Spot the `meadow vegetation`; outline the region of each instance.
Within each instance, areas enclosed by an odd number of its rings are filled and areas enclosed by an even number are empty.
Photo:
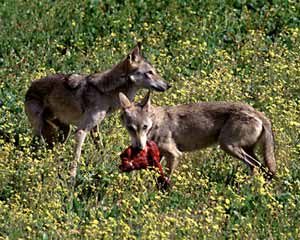
[[[0,6],[0,98],[4,104],[0,110],[0,212],[0,239],[217,239],[300,239],[300,158],[300,2],[295,0],[261,0],[205,1],[183,0],[171,1],[155,0],[134,1],[96,0],[69,1],[39,0],[1,0]],[[75,190],[69,187],[69,165],[72,155],[73,137],[64,145],[58,145],[52,151],[42,147],[37,150],[31,147],[31,131],[23,109],[24,95],[32,80],[57,72],[91,73],[109,68],[127,54],[137,41],[143,41],[143,55],[158,68],[160,73],[173,86],[166,93],[154,93],[153,100],[155,105],[221,100],[245,102],[264,112],[272,120],[276,143],[276,157],[278,168],[278,179],[269,183],[259,174],[249,178],[246,166],[217,148],[211,148],[184,156],[173,179],[172,189],[167,192],[158,191],[155,180],[155,171],[140,171],[129,173],[120,173],[117,167],[120,163],[119,154],[130,144],[128,135],[121,125],[118,111],[101,124],[101,139],[98,150],[89,137],[85,143]],[[137,100],[146,92],[140,91]]]

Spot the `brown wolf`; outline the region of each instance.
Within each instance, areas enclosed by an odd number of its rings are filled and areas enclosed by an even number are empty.
[[[254,153],[254,147],[260,143],[263,148],[265,164],[271,176],[275,175],[276,169],[276,162],[275,164],[273,137],[270,120],[264,114],[245,104],[230,102],[204,102],[193,104],[171,106],[155,107],[150,104],[150,92],[141,103],[133,104],[123,93],[119,93],[120,101],[123,111],[121,117],[122,122],[131,137],[133,147],[144,148],[148,139],[156,142],[162,154],[167,160],[167,168],[169,180],[177,165],[182,152],[188,152],[207,147],[216,143],[227,153],[243,161],[249,166],[251,171],[256,167],[262,167]]]
[[[132,100],[139,88],[146,88],[158,91],[164,91],[170,87],[160,76],[152,65],[142,57],[140,50],[140,44],[138,44],[127,57],[116,65],[111,69],[101,73],[97,73],[89,75],[79,74],[54,74],[33,82],[26,94],[25,101],[25,111],[32,126],[36,136],[43,139],[50,144],[54,141],[64,141],[68,135],[70,123],[77,127],[76,136],[76,143],[74,153],[74,160],[71,166],[71,176],[76,177],[77,162],[81,154],[81,149],[87,133],[98,125],[104,118],[108,114],[112,112],[119,107],[119,99],[118,95],[120,91],[125,92]],[[56,133],[59,129],[62,133],[57,140]]]

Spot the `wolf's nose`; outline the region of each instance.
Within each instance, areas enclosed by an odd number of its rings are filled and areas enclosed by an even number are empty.
[[[136,148],[141,151],[142,149],[143,151],[143,149],[142,145],[138,145]]]

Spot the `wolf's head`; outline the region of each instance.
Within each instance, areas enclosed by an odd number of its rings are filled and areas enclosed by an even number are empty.
[[[122,93],[119,94],[120,102],[123,112],[121,115],[121,120],[123,124],[126,128],[131,138],[132,146],[140,149],[144,149],[150,132],[152,128],[153,122],[151,118],[151,110],[150,95],[150,91],[141,102],[134,104]]]
[[[141,55],[141,45],[139,42],[137,45],[127,57],[126,59],[128,67],[129,78],[137,87],[144,88],[153,89],[153,90],[162,92],[170,88],[170,85],[163,80],[161,76],[157,73],[156,69]]]

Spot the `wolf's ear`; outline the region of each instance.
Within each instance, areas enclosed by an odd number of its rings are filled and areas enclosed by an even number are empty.
[[[121,92],[120,91],[119,96],[120,104],[121,106],[124,110],[130,108],[132,104],[131,103],[129,99],[128,99],[126,95]]]
[[[141,42],[138,42],[134,49],[132,51],[128,56],[127,58],[130,62],[134,62],[138,61],[141,57]]]
[[[151,100],[150,95],[151,91],[149,90],[145,97],[143,98],[140,104],[144,111],[145,109],[146,111],[149,110],[149,109],[151,105]]]

